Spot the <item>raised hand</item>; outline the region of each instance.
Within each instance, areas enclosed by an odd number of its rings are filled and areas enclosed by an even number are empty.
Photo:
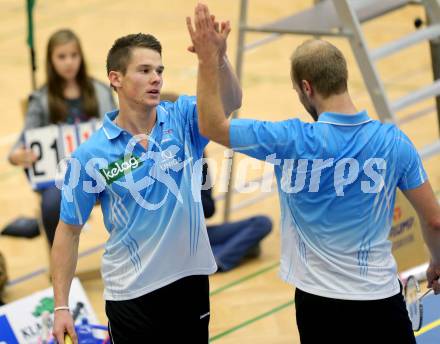
[[[210,59],[216,59],[221,62],[226,52],[226,43],[230,30],[230,25],[229,21],[220,23],[215,20],[215,16],[210,14],[207,6],[203,4],[198,4],[195,9],[194,18],[195,28],[193,27],[190,16],[186,18],[187,27],[193,44],[188,50],[197,54],[199,61],[204,62],[213,61]]]

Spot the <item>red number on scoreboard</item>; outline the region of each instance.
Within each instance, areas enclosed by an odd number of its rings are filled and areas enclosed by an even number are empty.
[[[73,144],[73,139],[71,135],[66,135],[66,139],[68,148],[68,153],[72,153],[74,149]]]

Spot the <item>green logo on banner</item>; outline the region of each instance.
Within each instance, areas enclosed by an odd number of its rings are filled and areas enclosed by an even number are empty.
[[[100,169],[100,173],[102,174],[106,181],[107,185],[109,185],[124,175],[132,172],[132,170],[136,169],[141,166],[143,162],[141,161],[139,157],[133,156],[127,156],[109,164],[107,168]]]
[[[51,297],[45,297],[41,299],[32,314],[35,317],[40,317],[44,311],[49,311],[49,313],[53,313],[54,309],[54,299]]]

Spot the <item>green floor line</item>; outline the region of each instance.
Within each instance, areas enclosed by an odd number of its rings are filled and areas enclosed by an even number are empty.
[[[288,302],[278,306],[262,314],[250,319],[223,332],[216,335],[211,338],[210,337],[210,342],[212,342],[232,333],[257,321],[269,316],[282,310],[294,304],[294,300],[292,300]]]
[[[214,290],[210,293],[210,297],[220,293],[221,292],[239,284],[243,283],[243,282],[258,276],[267,272],[273,269],[279,265],[278,261],[264,268],[253,273],[243,277],[237,280],[218,288]]]

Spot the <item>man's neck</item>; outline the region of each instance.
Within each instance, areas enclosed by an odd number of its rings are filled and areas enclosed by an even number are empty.
[[[155,107],[149,108],[136,105],[137,106],[130,106],[125,103],[120,101],[120,108],[119,113],[114,122],[120,127],[126,130],[134,135],[145,134],[149,134],[154,126],[156,122],[157,112]]]
[[[359,112],[353,103],[347,91],[341,94],[337,95],[330,96],[329,98],[319,100],[316,108],[319,114],[326,112],[331,112],[340,114],[353,115]]]

